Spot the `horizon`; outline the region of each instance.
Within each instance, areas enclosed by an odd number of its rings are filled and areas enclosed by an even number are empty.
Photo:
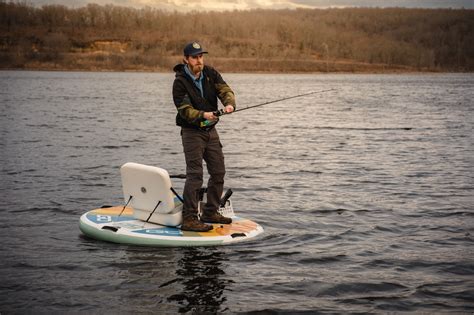
[[[391,7],[410,8],[440,9],[444,8],[449,9],[474,9],[474,1],[470,0],[454,0],[450,1],[436,0],[329,0],[226,0],[222,1],[218,0],[212,0],[208,1],[204,0],[35,0],[31,4],[36,6],[51,5],[64,5],[70,7],[81,7],[90,4],[106,5],[109,4],[120,6],[138,8],[143,8],[147,7],[169,11],[187,12],[194,11],[223,11],[240,10],[265,9],[315,9],[338,8],[354,8],[358,7],[375,8],[387,8]]]

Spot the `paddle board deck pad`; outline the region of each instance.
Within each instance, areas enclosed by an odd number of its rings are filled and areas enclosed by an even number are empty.
[[[210,246],[223,245],[245,241],[247,241],[263,233],[263,228],[258,224],[248,219],[232,216],[232,224],[213,224],[213,230],[206,232],[201,232],[183,231],[176,227],[169,227],[143,221],[136,219],[133,215],[133,209],[127,206],[120,216],[119,215],[125,207],[118,206],[116,207],[105,207],[89,211],[81,216],[80,221],[80,230],[86,235],[94,239],[116,243],[149,246],[173,246],[177,247],[192,246]]]

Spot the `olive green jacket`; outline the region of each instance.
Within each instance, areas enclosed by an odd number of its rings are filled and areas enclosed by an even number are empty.
[[[176,124],[183,127],[202,128],[207,128],[202,124],[205,120],[203,117],[204,112],[213,112],[218,110],[218,98],[224,106],[231,105],[236,108],[234,92],[232,90],[223,79],[219,72],[210,66],[204,66],[202,73],[204,76],[202,83],[204,95],[202,97],[200,91],[191,78],[185,73],[184,64],[178,64],[173,69],[176,73],[172,91],[174,103],[178,111],[176,118]]]

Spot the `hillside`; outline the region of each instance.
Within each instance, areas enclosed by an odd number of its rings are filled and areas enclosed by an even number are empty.
[[[224,72],[389,72],[396,71],[474,71],[474,10],[426,9],[369,9],[359,8],[314,10],[264,10],[221,12],[170,13],[152,9],[136,9],[109,5],[103,6],[92,4],[78,8],[53,5],[38,8],[26,4],[0,1],[0,68],[7,69],[125,70],[132,71],[170,71],[173,65],[181,60],[181,51],[186,42],[197,39],[210,51],[209,62]]]

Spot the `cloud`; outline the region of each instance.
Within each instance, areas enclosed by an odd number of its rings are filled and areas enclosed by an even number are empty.
[[[391,7],[420,8],[459,8],[474,9],[474,0],[452,0],[448,1],[444,0],[292,0],[293,3],[310,6],[314,8],[331,7],[378,7],[382,8]]]
[[[93,3],[101,5],[110,4],[140,8],[145,7],[149,7],[166,10],[176,11],[191,11],[195,10],[200,11],[216,11],[233,10],[268,9],[280,9],[311,8],[311,6],[303,3],[298,3],[288,0],[37,0],[32,3],[38,6],[53,4],[60,4],[74,7],[78,7]]]
[[[286,0],[128,0],[133,6],[148,6],[157,8],[178,10],[179,11],[190,11],[194,10],[201,11],[212,11],[235,10],[247,10],[260,8],[263,9],[284,9],[288,8],[292,9],[299,8],[310,8],[311,6],[301,3],[296,3]]]
[[[474,9],[474,0],[453,0],[449,1],[443,0],[36,0],[32,3],[39,6],[47,4],[60,4],[75,7],[83,6],[89,3],[94,3],[102,5],[109,4],[139,8],[148,7],[170,11],[188,12],[191,11],[213,11],[236,10],[265,9],[285,9],[308,8],[350,7],[396,7],[419,8],[459,8]]]

